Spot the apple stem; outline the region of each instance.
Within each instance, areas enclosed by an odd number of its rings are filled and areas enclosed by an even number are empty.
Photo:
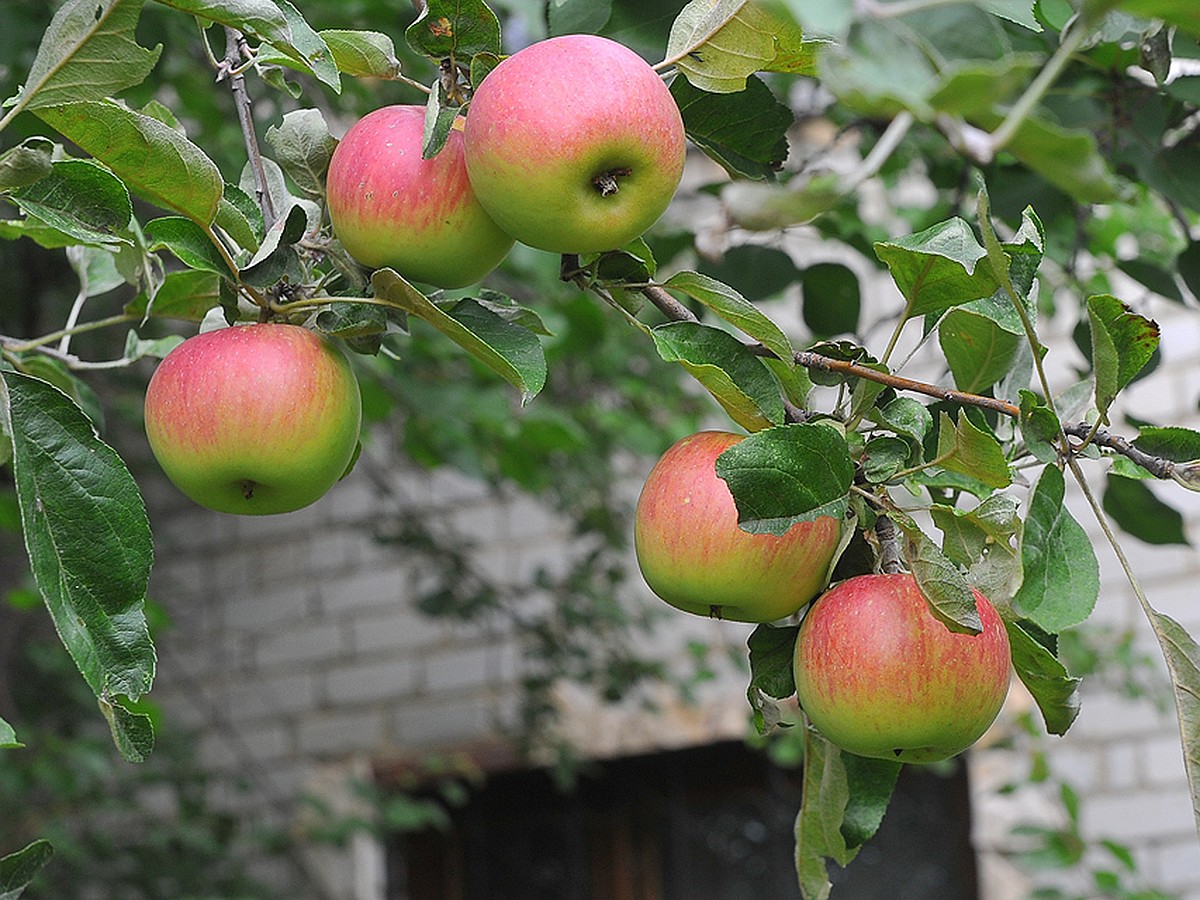
[[[243,496],[246,500],[250,500],[253,498],[254,490],[256,486],[256,482],[249,480],[242,481],[241,487]]]
[[[714,604],[710,606],[709,613],[710,617],[717,620],[723,620],[722,609],[722,605],[718,604]]]
[[[610,170],[602,173],[593,178],[593,184],[597,190],[602,196],[607,197],[618,193],[619,189],[618,177],[628,176],[633,172],[629,167]]]

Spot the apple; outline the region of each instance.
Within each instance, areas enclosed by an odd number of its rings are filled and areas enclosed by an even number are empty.
[[[643,234],[666,210],[682,175],[685,153],[684,129],[679,109],[659,75],[633,51],[609,39],[592,35],[566,35],[535,43],[506,58],[479,84],[469,107],[464,133],[466,165],[471,182],[481,203],[504,230],[526,245],[553,252],[582,254],[616,249]]]
[[[785,535],[753,534],[739,528],[735,504],[726,482],[716,474],[715,461],[723,451],[742,440],[744,436],[720,431],[705,431],[683,438],[666,451],[653,468],[642,489],[635,512],[635,554],[644,579],[653,592],[670,605],[695,614],[745,622],[768,622],[789,616],[811,600],[824,585],[840,537],[841,521],[829,516],[793,525]]]
[[[406,279],[446,288],[461,287],[479,281],[506,256],[514,240],[497,226],[476,199],[467,176],[463,156],[462,118],[457,118],[443,149],[428,161],[421,156],[425,112],[424,107],[397,105],[376,109],[354,124],[334,149],[326,179],[327,206],[334,231],[348,253],[367,268],[391,267]]]
[[[954,633],[934,614],[912,574],[873,574],[850,578],[831,589],[812,605],[801,625],[795,653],[795,675],[799,702],[815,728],[841,749],[862,756],[921,763],[933,762],[957,755],[978,740],[996,718],[1006,698],[1010,677],[1010,648],[1004,624],[991,602],[977,589],[974,594],[982,626],[980,634]]]
[[[357,381],[344,354],[327,340],[300,326],[265,323],[219,329],[189,338],[168,354],[151,377],[145,397],[145,429],[152,451],[168,478],[191,500],[216,511],[245,514],[275,514],[299,509],[319,499],[346,471],[356,453],[361,417],[361,403]]]

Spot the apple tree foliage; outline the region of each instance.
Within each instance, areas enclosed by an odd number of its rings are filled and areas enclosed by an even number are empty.
[[[433,335],[438,358],[468,361],[517,402],[491,404],[491,427],[511,440],[588,443],[579,423],[535,414],[543,391],[648,392],[624,365],[605,365],[604,317],[646,353],[643,380],[677,362],[749,436],[718,460],[748,531],[782,533],[794,522],[834,512],[848,523],[837,579],[881,567],[908,567],[950,628],[979,630],[971,584],[1003,610],[1016,669],[1053,735],[1066,733],[1078,711],[1077,681],[1057,658],[1057,635],[1087,620],[1099,596],[1099,568],[1086,531],[1062,502],[1074,482],[1124,565],[1117,528],[1150,543],[1184,543],[1179,515],[1145,485],[1153,478],[1200,490],[1200,433],[1171,424],[1112,420],[1117,397],[1156,364],[1159,328],[1116,293],[1131,282],[1186,306],[1200,296],[1200,74],[1200,7],[1192,0],[694,0],[686,5],[595,0],[548,0],[532,18],[480,0],[425,0],[411,22],[358,27],[369,4],[339,3],[340,20],[314,26],[291,0],[68,0],[58,5],[0,112],[0,238],[65,253],[78,277],[78,295],[65,321],[52,329],[0,336],[0,461],[12,474],[31,568],[52,620],[128,760],[142,760],[153,748],[152,726],[136,704],[151,689],[156,659],[144,607],[153,549],[145,508],[129,468],[99,434],[104,411],[88,373],[162,355],[202,319],[295,321],[329,334],[360,355],[366,383],[387,383],[390,364]],[[770,236],[799,225],[891,276],[899,295],[885,340],[862,319],[858,276],[839,262],[805,266],[759,240],[730,248],[720,260],[697,251],[696,235],[659,230],[613,251],[558,260],[523,250],[483,288],[427,295],[390,269],[364,272],[333,239],[323,205],[325,171],[335,143],[326,112],[387,87],[427,103],[425,153],[437,153],[453,118],[505,51],[500,28],[511,20],[527,40],[541,33],[600,32],[632,44],[668,79],[691,143],[726,174],[707,187],[733,227]],[[881,821],[900,764],[853,758],[807,732],[804,804],[797,819],[797,869],[805,897],[828,895],[827,860],[847,864]],[[1200,648],[1178,623],[1157,611],[1127,572],[1171,675],[1194,806],[1200,814]],[[775,700],[791,697],[794,626],[760,626],[750,639],[750,705],[761,728],[776,721]],[[891,185],[914,169],[925,174],[936,196],[905,213],[908,232],[872,224],[859,215],[858,190],[875,179]],[[788,156],[796,109],[833,124],[865,147],[850,167]],[[1038,320],[1077,302],[1076,344],[1088,363],[1073,386],[1052,385],[1045,360],[1072,350],[1043,343]],[[224,97],[241,118],[241,147],[191,134],[202,94]],[[42,842],[0,860],[4,896],[16,896],[49,852]],[[928,382],[906,375],[899,339],[913,331],[942,363],[943,376]],[[203,60],[209,91],[146,91],[155,68],[194,69]],[[124,332],[121,358],[96,362],[76,352],[90,331]],[[571,301],[551,317],[529,290],[552,269]],[[781,319],[770,299],[792,283],[803,287],[802,323]],[[413,405],[445,399],[437,383],[415,384]],[[664,386],[658,400],[687,409],[690,393]],[[0,720],[0,747],[19,746],[20,735]],[[128,298],[114,312],[104,297],[123,284]],[[185,42],[146,45],[146,30]],[[1102,460],[1103,492],[1087,479]],[[417,431],[408,450],[429,450]],[[255,122],[255,102],[272,120]]]

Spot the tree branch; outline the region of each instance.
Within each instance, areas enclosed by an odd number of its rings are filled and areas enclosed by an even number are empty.
[[[1006,400],[965,392],[911,379],[808,351],[795,351],[793,361],[802,367],[860,378],[902,391],[921,394],[961,406],[972,406],[1020,420],[1021,407]],[[1093,427],[1087,423],[1063,424],[1065,434],[1087,440],[1127,457],[1159,479],[1170,479],[1191,490],[1200,489],[1200,475],[1170,460],[1154,456],[1133,446],[1127,439]],[[641,288],[641,292],[664,316],[673,321],[699,322],[697,316],[661,286],[651,285]],[[750,351],[761,357],[778,358],[774,352],[759,343],[746,344]]]
[[[252,107],[244,76],[238,71],[243,61],[250,58],[251,53],[243,35],[235,29],[225,26],[226,44],[226,55],[218,67],[218,81],[228,80],[237,110],[237,115],[255,184],[256,199],[264,217],[266,230],[276,221],[277,215],[267,182],[265,169],[255,130]]]
[[[1170,460],[1154,456],[1136,447],[1127,439],[1119,435],[1112,434],[1105,429],[1097,429],[1086,423],[1064,425],[1064,431],[1069,435],[1086,440],[1124,456],[1143,468],[1159,479],[1176,479],[1176,469],[1178,464]]]
[[[942,387],[877,370],[848,361],[828,357],[809,351],[796,351],[793,357],[794,362],[802,367],[851,376],[882,384],[897,390],[919,393],[949,402],[991,410],[1012,418],[1020,418],[1020,407],[1007,401]],[[659,311],[673,321],[699,322],[697,317],[665,289],[658,286],[646,286],[641,291]],[[747,345],[751,352],[764,357],[777,358],[775,353],[758,343]]]

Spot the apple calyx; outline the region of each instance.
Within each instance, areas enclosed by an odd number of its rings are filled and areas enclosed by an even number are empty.
[[[623,167],[606,171],[594,177],[592,183],[602,197],[608,197],[616,194],[619,190],[618,178],[631,175],[632,169],[628,167]]]

